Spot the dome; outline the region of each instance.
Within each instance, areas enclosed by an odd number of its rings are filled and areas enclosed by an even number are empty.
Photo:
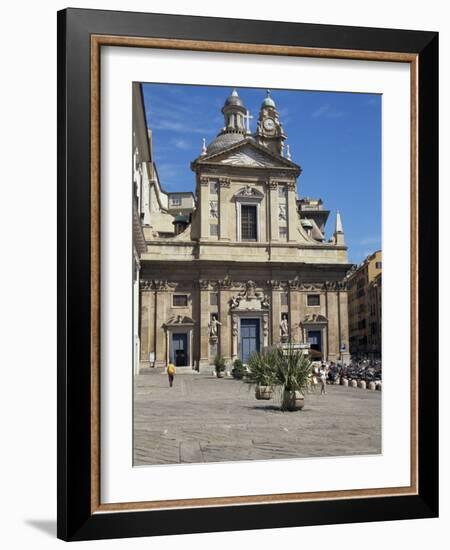
[[[275,108],[276,106],[274,100],[271,98],[269,89],[268,91],[267,89],[267,95],[265,99],[264,99],[260,108],[269,107]]]
[[[231,106],[235,106],[244,107],[244,105],[242,101],[238,95],[237,91],[234,89],[231,94],[226,100],[224,106],[224,107]]]
[[[207,155],[212,154],[228,148],[237,143],[245,139],[246,136],[241,133],[236,132],[232,133],[226,133],[220,134],[208,145],[207,150]]]

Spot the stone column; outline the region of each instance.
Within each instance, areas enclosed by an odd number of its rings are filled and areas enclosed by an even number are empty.
[[[337,361],[339,354],[339,337],[338,306],[338,301],[337,292],[334,290],[327,292],[328,318],[328,349],[327,351],[328,355],[327,359],[331,361]]]
[[[347,291],[344,287],[339,291],[340,319],[340,338],[339,347],[341,344],[345,344],[345,351],[340,352],[341,359],[346,363],[348,363],[350,359],[349,348],[349,340],[348,317],[348,298]]]
[[[154,310],[154,305],[153,295],[154,293],[151,289],[151,282],[143,279],[140,284],[140,339],[141,347],[140,360],[144,362],[148,362],[149,352],[154,350],[154,341],[153,337],[154,335],[152,314]]]
[[[269,181],[270,197],[270,220],[269,224],[267,224],[270,229],[269,231],[270,235],[270,240],[275,241],[279,241],[279,211],[278,188],[278,183],[275,181]]]
[[[200,221],[200,240],[209,239],[209,178],[201,176],[200,179],[200,185],[198,186],[199,192],[198,203],[199,207]]]
[[[281,310],[281,296],[280,296],[282,289],[278,281],[269,281],[271,288],[271,344],[274,345],[279,344],[281,340],[280,332]]]
[[[209,334],[208,325],[210,321],[209,304],[210,285],[208,280],[203,280],[199,280],[200,310],[199,334],[200,346],[199,370],[210,365],[209,354]]]
[[[222,324],[220,327],[220,346],[219,351],[220,355],[224,357],[227,363],[231,363],[232,353],[230,317],[229,310],[229,301],[231,297],[227,287],[220,284],[219,282],[218,292],[219,292],[218,300],[219,310],[219,320]]]
[[[293,286],[290,290],[289,297],[289,326],[291,341],[294,343],[300,343],[301,341],[300,329],[299,327],[301,319],[301,308],[300,304],[301,298],[301,294],[299,291],[297,286]]]
[[[219,239],[221,240],[230,241],[230,235],[229,231],[230,225],[230,196],[229,198],[230,190],[230,178],[220,178],[219,181]]]
[[[155,299],[156,303],[154,320],[155,324],[155,367],[162,367],[166,366],[167,352],[167,339],[166,332],[163,325],[167,322],[167,315],[169,294],[167,289],[164,285],[160,285],[157,289]]]
[[[296,199],[296,185],[295,181],[291,182],[287,185],[287,202],[288,224],[288,240],[292,242],[297,240],[297,233],[298,217]]]

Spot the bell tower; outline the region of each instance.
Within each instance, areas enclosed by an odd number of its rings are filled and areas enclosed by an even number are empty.
[[[279,119],[279,115],[275,103],[270,94],[270,90],[267,90],[267,95],[261,105],[256,132],[256,141],[271,150],[272,152],[281,156],[283,155],[284,142],[286,139],[283,128]]]
[[[245,107],[236,90],[234,89],[227,99],[222,109],[222,112],[224,116],[224,126],[220,134],[227,133],[240,133],[245,135],[247,132],[245,121],[247,112]]]

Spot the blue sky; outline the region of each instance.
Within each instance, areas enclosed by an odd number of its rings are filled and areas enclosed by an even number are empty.
[[[298,181],[298,194],[323,199],[325,208],[331,211],[326,228],[327,239],[332,235],[337,209],[341,214],[351,263],[359,263],[365,256],[381,247],[381,95],[343,93],[271,89],[271,94],[277,106],[291,152],[292,160],[301,166],[303,171]],[[190,169],[190,162],[200,154],[203,136],[209,144],[223,127],[222,107],[232,87],[193,86],[162,84],[143,84],[143,90],[147,121],[153,132],[153,152],[163,188],[168,191],[195,190],[195,175]],[[238,88],[238,92],[253,117],[250,130],[255,130],[260,105],[266,94],[266,89]]]

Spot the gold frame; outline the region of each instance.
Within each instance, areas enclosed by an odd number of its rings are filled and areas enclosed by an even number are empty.
[[[146,510],[258,504],[376,497],[418,495],[418,287],[418,68],[418,54],[318,48],[173,39],[147,38],[93,34],[91,38],[91,170],[91,390],[91,513]],[[270,55],[382,61],[410,63],[411,131],[411,194],[410,198],[411,216],[411,272],[411,421],[410,456],[411,484],[407,487],[401,487],[296,493],[172,500],[166,500],[104,504],[100,502],[100,302],[100,55],[102,46],[114,46]]]

